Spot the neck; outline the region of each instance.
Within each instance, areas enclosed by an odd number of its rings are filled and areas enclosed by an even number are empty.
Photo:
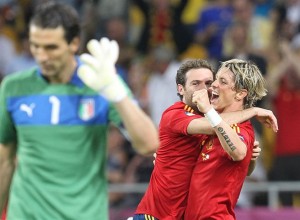
[[[49,82],[54,84],[63,83],[67,83],[71,80],[72,76],[73,75],[77,65],[77,61],[76,61],[75,57],[70,60],[70,64],[65,65],[65,68],[61,70],[61,73],[55,75],[50,77],[48,77]]]
[[[218,113],[222,113],[231,112],[239,111],[244,109],[243,105],[239,103],[235,103],[231,105],[226,107],[225,108],[220,110],[221,109],[217,109]]]

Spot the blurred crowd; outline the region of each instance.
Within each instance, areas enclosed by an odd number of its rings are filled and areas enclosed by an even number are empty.
[[[178,100],[175,81],[176,72],[181,62],[188,58],[199,58],[209,60],[217,69],[221,61],[236,58],[250,60],[257,64],[267,80],[268,96],[263,102],[258,103],[259,107],[271,109],[278,118],[279,131],[276,135],[269,129],[262,126],[254,120],[256,135],[263,150],[254,173],[246,181],[300,181],[300,136],[298,132],[300,128],[300,92],[300,0],[111,0],[61,0],[73,5],[78,11],[82,20],[82,44],[79,54],[86,51],[85,45],[88,40],[105,36],[118,42],[120,49],[120,55],[117,65],[118,72],[131,89],[137,102],[151,117],[158,127],[163,110]],[[35,62],[30,53],[27,32],[27,24],[36,3],[48,0],[0,0],[0,77],[34,66]],[[140,156],[132,150],[124,132],[112,127],[109,133],[108,167],[108,175],[111,183],[135,183],[148,182],[153,166],[153,158]],[[141,195],[131,195],[119,193],[111,193],[110,198],[111,207],[136,207]],[[254,205],[264,205],[266,201],[265,194],[250,195],[242,194],[239,203],[240,208]],[[297,194],[283,193],[281,197],[281,205],[286,206],[295,206],[300,203]]]

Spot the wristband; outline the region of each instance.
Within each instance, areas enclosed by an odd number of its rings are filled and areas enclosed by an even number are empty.
[[[212,108],[205,114],[204,114],[206,118],[207,118],[210,123],[212,127],[216,127],[217,125],[221,123],[222,119],[218,113],[216,112],[214,108]]]

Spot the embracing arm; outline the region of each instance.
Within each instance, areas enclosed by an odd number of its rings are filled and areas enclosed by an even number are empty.
[[[223,148],[230,156],[234,161],[240,161],[244,159],[247,153],[247,148],[245,144],[240,138],[236,132],[223,120],[218,124],[218,125],[214,127],[215,132],[218,137],[221,144]]]
[[[210,126],[215,132],[219,139],[221,144],[224,149],[231,157],[235,161],[239,161],[245,158],[247,152],[247,148],[244,142],[240,138],[236,132],[230,127],[229,123],[224,120],[213,108],[210,104],[207,91],[208,90],[203,90],[205,89],[194,92],[193,97],[193,102],[197,104],[199,111],[205,113],[205,117],[208,121],[208,125],[206,126]],[[272,112],[267,110],[267,115],[271,113],[271,115],[274,121],[274,128],[277,132],[277,121],[275,117]],[[254,115],[262,117],[262,115],[259,110]],[[269,118],[267,118],[265,123],[272,124],[269,122]],[[242,117],[248,114],[241,114]],[[250,111],[245,110],[246,113]]]
[[[158,134],[157,130],[155,126],[149,117],[129,98],[127,97],[119,102],[115,103],[115,106],[121,116],[126,129],[130,137],[130,141],[131,141],[133,146],[139,153],[144,154],[150,154],[156,151],[159,143]]]
[[[218,138],[223,148],[234,161],[239,161],[245,158],[247,152],[247,148],[244,142],[240,138],[237,133],[233,130],[227,122],[222,119],[220,115],[216,112],[209,102],[208,93],[206,89],[202,89],[194,92],[192,101],[196,104],[200,112],[202,112],[205,114],[205,118],[208,120],[209,124],[214,131]]]
[[[277,120],[275,116],[272,111],[265,109],[257,107],[253,107],[248,109],[232,112],[222,113],[220,115],[225,122],[230,125],[233,124],[240,123],[247,120],[251,119],[252,117],[256,117],[256,118],[260,123],[264,124],[268,127],[273,129],[274,132],[277,132],[278,128]],[[209,122],[204,116],[203,118],[192,120],[188,127],[188,133],[191,134],[215,134],[215,130],[211,127]]]
[[[248,176],[250,176],[254,170],[256,165],[256,160],[251,159],[250,163],[248,167],[247,177]]]
[[[254,142],[254,146],[253,148],[251,160],[249,165],[248,170],[247,176],[250,176],[254,170],[256,165],[256,161],[260,154],[261,150],[260,146],[259,148],[259,143],[256,139]]]
[[[16,152],[15,145],[11,144],[0,144],[0,212],[1,214],[3,210],[8,197],[9,190],[13,173],[14,172],[15,164],[15,154]]]
[[[247,153],[247,148],[245,144],[240,138],[236,132],[225,122],[220,117],[219,120],[218,125],[213,127],[216,133],[223,148],[231,157],[234,161],[239,161],[244,159]],[[259,142],[255,140],[252,152],[252,155],[250,163],[248,167],[247,176],[250,176],[251,174],[254,170],[256,165],[256,161],[260,154],[261,150],[259,146]],[[206,116],[210,117],[207,113]],[[216,122],[214,117],[213,121]],[[213,108],[211,111],[215,111]],[[217,114],[219,113],[214,112]]]

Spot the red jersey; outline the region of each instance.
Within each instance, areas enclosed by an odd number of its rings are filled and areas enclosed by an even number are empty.
[[[150,182],[145,194],[137,208],[136,214],[149,214],[161,220],[181,220],[187,204],[187,196],[189,188],[191,175],[201,149],[201,140],[207,135],[189,135],[187,132],[187,128],[190,122],[194,119],[204,117],[193,113],[193,110],[182,102],[177,102],[166,110],[163,114],[161,119],[159,128],[160,144],[157,153],[154,169],[151,176]]]
[[[276,112],[276,114],[280,128],[276,136],[276,141],[275,154],[281,156],[289,156],[300,155],[300,137],[299,132],[300,116],[299,112],[300,106],[300,88],[296,89],[292,89],[287,87],[286,83],[282,83],[277,93],[276,99],[274,101]]]
[[[241,161],[233,161],[221,145],[217,136],[211,136],[206,140],[196,164],[191,180],[187,207],[184,219],[193,220],[210,219],[235,220],[234,208],[236,204],[245,178],[247,174],[249,164],[251,159],[254,141],[254,130],[249,120],[245,122],[240,124],[236,124],[231,127],[236,130],[236,131],[247,147],[247,153],[245,158]]]

